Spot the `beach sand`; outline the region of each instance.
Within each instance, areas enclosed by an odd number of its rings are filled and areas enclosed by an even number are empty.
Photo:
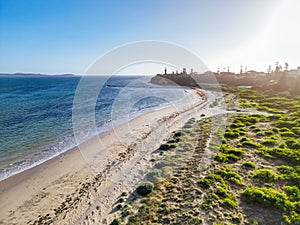
[[[108,224],[112,221],[111,212],[115,206],[116,200],[124,191],[131,192],[140,182],[144,173],[151,165],[154,154],[164,140],[170,136],[173,131],[179,129],[190,117],[198,117],[202,114],[208,115],[211,113],[209,105],[213,100],[214,96],[195,89],[185,89],[191,96],[190,101],[174,106],[150,112],[116,128],[95,139],[29,170],[20,173],[0,182],[0,209],[1,215],[0,224]]]

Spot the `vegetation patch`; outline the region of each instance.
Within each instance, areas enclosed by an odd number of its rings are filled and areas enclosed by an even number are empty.
[[[262,169],[255,171],[255,172],[252,177],[256,180],[260,182],[273,182],[277,179],[277,175],[271,170],[267,169]]]
[[[227,186],[223,179],[220,175],[212,174],[210,174],[205,177],[197,181],[198,184],[204,188],[208,188],[212,186],[212,185],[216,183],[220,183],[223,187],[227,187]]]
[[[236,114],[229,117],[225,128],[221,130],[216,129],[222,120],[215,118],[205,118],[198,121],[192,119],[172,135],[160,149],[168,151],[163,151],[163,160],[157,162],[153,168],[147,174],[145,179],[154,182],[150,192],[144,195],[144,197],[125,213],[125,204],[122,209],[122,214],[123,223],[131,225],[144,224],[240,224],[244,225],[257,224],[271,225],[276,224],[287,224],[300,225],[300,127],[300,97],[289,96],[291,97],[277,96],[272,93],[253,90],[224,87],[227,96],[239,101],[240,106],[258,110],[264,112],[255,114]],[[205,154],[208,148],[211,152],[211,158]],[[205,165],[205,160],[211,160],[211,164]],[[209,139],[209,146],[206,145]],[[267,115],[265,112],[272,113]]]
[[[245,162],[243,162],[242,166],[248,169],[255,169],[256,167],[255,163],[247,161]]]
[[[167,144],[162,144],[160,147],[161,150],[168,150],[174,148],[176,148],[176,144],[172,143],[165,143]]]
[[[153,191],[154,187],[154,184],[150,182],[147,182],[141,185],[136,189],[137,193],[143,196],[145,196],[149,194]]]

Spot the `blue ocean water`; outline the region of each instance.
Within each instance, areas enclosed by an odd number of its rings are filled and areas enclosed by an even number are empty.
[[[79,128],[85,136],[85,141],[112,128],[112,122],[116,122],[120,124],[146,112],[171,105],[183,100],[186,96],[182,89],[177,89],[157,86],[149,83],[150,77],[124,76],[114,76],[108,79],[103,77],[95,77],[85,78],[85,85],[83,89],[89,91],[96,87],[95,84],[106,81],[96,97],[95,105],[88,96],[82,96],[77,117],[81,121],[73,121],[72,117],[74,97],[78,92],[78,86],[82,77],[77,76],[71,77],[48,76],[46,77],[0,77],[0,180],[31,167],[41,163],[74,147],[77,145],[74,135],[73,126],[76,122],[80,124]],[[94,112],[92,115],[96,125],[97,133],[91,125],[87,111],[90,104],[92,104]],[[137,96],[143,96],[138,99]]]

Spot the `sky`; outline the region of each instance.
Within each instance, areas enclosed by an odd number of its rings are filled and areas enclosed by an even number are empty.
[[[60,74],[67,73],[84,74],[95,61],[113,49],[129,43],[147,40],[154,40],[168,42],[178,45],[190,51],[198,56],[210,70],[215,71],[219,68],[223,70],[229,66],[231,71],[238,72],[241,66],[260,71],[266,71],[270,64],[273,68],[277,61],[281,64],[288,62],[291,68],[297,68],[300,64],[299,56],[300,48],[300,32],[299,28],[300,20],[300,1],[296,0],[188,0],[153,0],[149,1],[133,0],[126,1],[120,0],[103,1],[99,0],[53,0],[49,1],[33,0],[0,0],[0,73],[14,73],[18,72],[31,73]],[[133,73],[150,74],[160,72],[164,65],[149,66],[149,64],[126,68],[121,72],[129,74]]]

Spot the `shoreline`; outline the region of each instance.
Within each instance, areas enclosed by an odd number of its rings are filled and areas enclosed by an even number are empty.
[[[71,221],[60,222],[57,224],[69,224],[74,218],[76,222],[81,220],[81,213],[85,214],[87,199],[80,199],[80,203],[77,210],[64,210],[56,216],[52,216],[53,210],[58,208],[69,194],[73,194],[84,182],[94,184],[97,192],[106,186],[101,183],[114,183],[119,180],[111,175],[111,171],[122,171],[122,164],[130,161],[136,154],[140,154],[139,157],[143,157],[143,154],[134,151],[137,146],[147,149],[151,146],[154,150],[161,142],[152,143],[150,138],[157,138],[157,136],[166,136],[171,132],[170,128],[162,135],[157,133],[151,127],[154,122],[153,117],[157,117],[156,126],[161,126],[162,123],[171,124],[179,117],[186,113],[189,118],[189,111],[194,111],[193,106],[200,107],[208,103],[204,94],[198,90],[191,90],[190,88],[189,92],[193,95],[192,104],[183,104],[179,106],[173,106],[149,112],[137,117],[130,121],[117,127],[113,130],[105,133],[95,140],[80,146],[81,151],[76,147],[39,165],[0,181],[0,194],[1,202],[0,209],[3,215],[0,221],[0,224],[9,224],[13,223],[20,224],[30,221],[33,223],[35,219],[41,218],[41,216],[49,214],[57,221],[61,221],[61,216],[65,221],[67,216]],[[97,162],[96,157],[100,155],[101,166],[95,167],[94,161]],[[105,208],[109,206],[104,204],[101,216],[105,215]],[[130,130],[132,137],[125,134]],[[85,149],[90,150],[88,154],[84,153]],[[102,182],[95,182],[95,177]],[[104,149],[95,152],[99,147]],[[181,123],[177,122],[176,126],[179,127]],[[149,143],[143,143],[144,140],[148,141]],[[131,143],[131,147],[125,145]],[[174,114],[177,110],[181,112]],[[93,199],[90,195],[88,199]],[[176,129],[175,125],[172,129]],[[105,168],[109,165],[110,168]]]
[[[97,127],[98,128],[103,128],[103,131],[98,132],[98,134],[94,134],[96,135],[90,137],[82,143],[79,145],[84,145],[89,144],[89,143],[94,141],[102,136],[123,125],[139,117],[152,112],[162,110],[166,108],[172,107],[174,104],[166,104],[168,105],[161,104],[163,105],[158,105],[151,107],[147,107],[135,112],[131,115],[128,116],[128,119],[121,118],[113,122],[110,120],[105,126]],[[12,172],[7,175],[2,175],[4,176],[0,178],[0,183],[10,178],[19,174],[28,171],[26,170],[31,170],[41,165],[46,164],[50,161],[54,160],[65,154],[67,154],[72,151],[78,150],[78,145],[77,143],[75,147],[74,145],[71,147],[66,149],[49,156],[42,158],[38,161],[19,170]],[[183,100],[175,101],[175,105],[180,105]],[[187,87],[183,87],[183,89],[189,88]],[[1,191],[1,185],[0,187],[0,193]]]

